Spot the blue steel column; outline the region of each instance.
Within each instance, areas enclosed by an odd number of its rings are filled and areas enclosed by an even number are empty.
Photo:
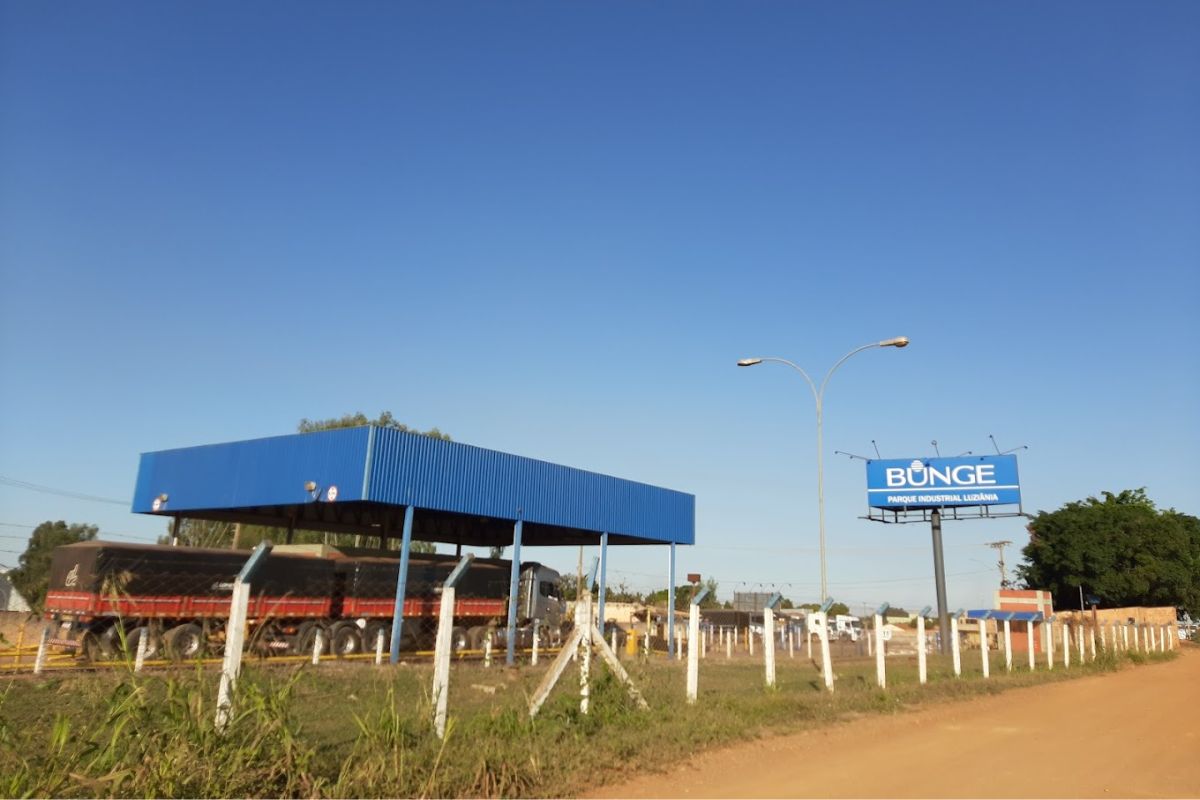
[[[390,652],[390,664],[398,664],[403,620],[403,609],[406,596],[406,587],[414,508],[410,505],[405,509],[399,566],[397,580],[395,606],[392,624]]]
[[[674,658],[674,616],[675,594],[676,543],[670,543],[669,566],[668,605],[668,620],[666,640],[667,644],[667,656],[669,660]]]
[[[510,575],[509,601],[507,621],[507,640],[506,663],[509,667],[515,664],[515,632],[517,617],[517,605],[519,590],[520,564],[520,552],[523,527],[523,520],[518,519],[515,524],[514,531],[513,548]]]
[[[604,613],[605,609],[607,552],[609,534],[606,532],[601,533],[599,577],[598,612],[598,625],[603,632],[605,621]]]

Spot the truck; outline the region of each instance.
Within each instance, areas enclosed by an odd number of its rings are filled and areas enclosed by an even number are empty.
[[[864,629],[860,618],[851,615],[839,614],[830,618],[829,623],[830,638],[846,639],[857,642],[862,638]]]
[[[76,652],[86,660],[103,660],[136,650],[140,638],[146,637],[146,657],[196,658],[210,652],[223,642],[235,579],[251,551],[121,543],[96,540],[61,546],[53,552],[44,613],[58,626],[50,644]],[[374,648],[380,634],[389,648],[399,564],[399,552],[314,545],[278,545],[273,548],[251,582],[247,637],[248,646],[261,653],[312,653],[319,634],[323,651],[345,656]],[[507,621],[511,560],[476,558],[457,585],[452,643],[455,649],[477,649]],[[410,553],[400,643],[402,651],[431,648],[440,610],[440,587],[458,561],[456,556]],[[553,640],[566,617],[559,573],[537,562],[524,562],[519,571],[516,642],[530,641],[534,627],[545,627]]]

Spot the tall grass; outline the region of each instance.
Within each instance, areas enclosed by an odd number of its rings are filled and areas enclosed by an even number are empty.
[[[145,675],[84,675],[13,679],[0,693],[0,794],[10,797],[261,797],[490,797],[567,796],[639,769],[653,769],[709,746],[778,731],[793,731],[867,713],[896,713],[907,707],[1110,670],[1126,664],[1175,657],[1171,654],[1104,654],[1083,668],[1008,672],[994,662],[989,682],[975,672],[955,680],[947,662],[931,657],[929,685],[918,685],[914,663],[889,660],[888,691],[874,686],[874,663],[868,660],[837,664],[837,692],[828,694],[809,661],[781,661],[777,688],[764,688],[761,663],[712,660],[702,667],[700,701],[692,706],[684,701],[684,677],[680,664],[636,663],[626,665],[651,707],[638,711],[618,681],[605,671],[593,672],[590,715],[580,714],[576,680],[569,671],[535,720],[527,715],[528,699],[542,671],[483,670],[479,665],[459,664],[452,680],[451,721],[444,740],[433,735],[428,667],[371,669],[355,665],[290,670],[246,668],[239,682],[233,716],[223,735],[213,728],[217,675],[203,670]]]

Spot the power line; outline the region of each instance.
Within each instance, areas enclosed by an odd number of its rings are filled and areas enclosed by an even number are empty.
[[[0,485],[5,485],[37,492],[61,496],[73,499],[127,506],[131,505],[128,501],[105,497],[40,485],[0,475]]]

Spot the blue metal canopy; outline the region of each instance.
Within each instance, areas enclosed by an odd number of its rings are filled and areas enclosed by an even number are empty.
[[[612,544],[693,544],[695,539],[695,500],[694,495],[501,452],[378,426],[366,426],[145,453],[141,455],[132,512],[390,537],[397,535],[405,506],[417,509],[412,532],[413,539],[477,546],[503,546],[513,542],[513,522],[523,520],[525,545],[594,544],[606,532]]]
[[[1001,621],[1005,620],[1023,622],[1040,622],[1044,620],[1042,612],[997,610],[993,609],[979,609],[977,610],[968,610],[965,615],[969,619],[996,619]]]

